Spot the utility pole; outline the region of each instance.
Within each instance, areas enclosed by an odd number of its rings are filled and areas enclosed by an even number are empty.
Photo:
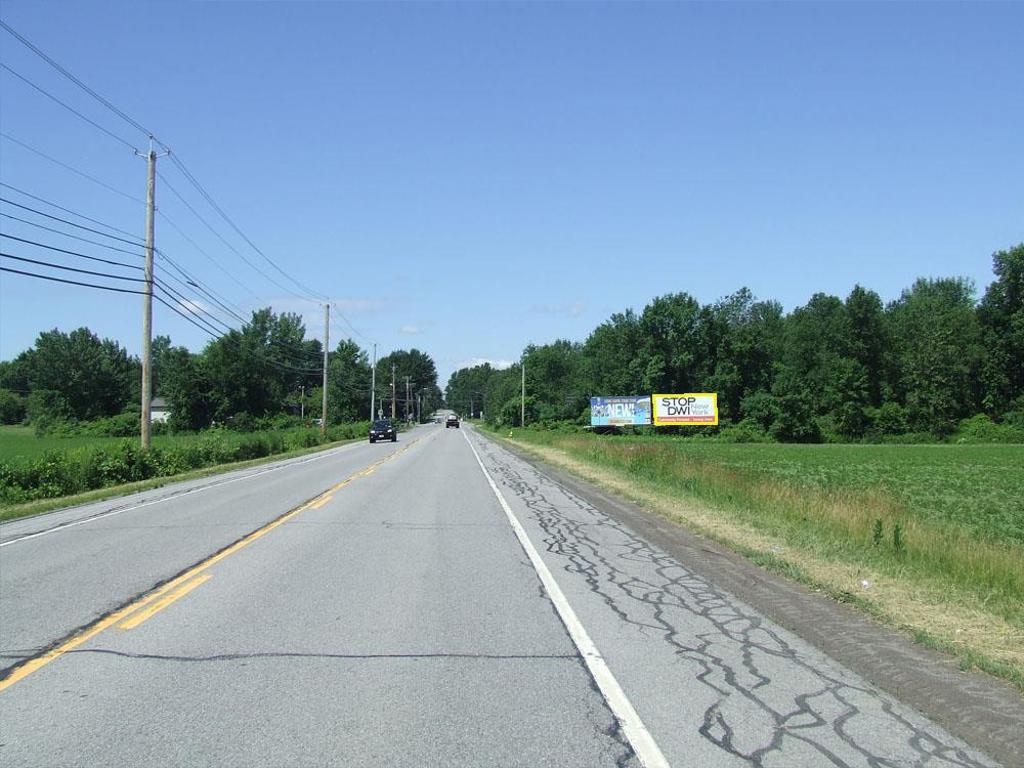
[[[141,389],[141,420],[140,425],[141,447],[147,450],[151,444],[152,351],[152,309],[154,261],[155,170],[158,155],[153,148],[153,138],[150,136],[150,147],[147,157],[147,195],[143,309],[142,368]],[[136,150],[136,156],[142,154]]]
[[[525,359],[521,366],[522,375],[521,386],[521,427],[525,427]]]
[[[304,421],[304,392],[305,388],[304,385],[300,385],[300,419]]]
[[[396,367],[394,363],[392,363],[392,368],[391,387],[392,391],[391,414],[392,421],[394,421],[396,417],[396,388],[395,373]]]
[[[376,419],[375,406],[375,385],[376,363],[376,343],[373,346],[373,361],[371,375],[371,391],[370,418],[371,422]]]
[[[321,425],[321,434],[326,437],[327,419],[327,403],[328,369],[329,337],[329,326],[330,304],[324,304],[325,314],[323,364],[322,402]]]
[[[410,415],[410,376],[405,376],[406,384],[405,413],[405,418],[408,422]]]

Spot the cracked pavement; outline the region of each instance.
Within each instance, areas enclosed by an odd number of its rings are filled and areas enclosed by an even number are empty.
[[[473,444],[583,621],[671,763],[681,765],[792,767],[797,766],[994,766],[994,762],[862,679],[661,551],[542,472],[489,441],[473,435]]]

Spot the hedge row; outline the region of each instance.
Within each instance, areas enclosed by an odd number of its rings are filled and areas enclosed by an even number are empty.
[[[177,474],[204,467],[264,457],[325,443],[317,429],[294,429],[282,431],[241,434],[220,430],[183,438],[145,450],[141,449],[136,441],[127,439],[113,445],[80,448],[66,451],[49,451],[41,456],[29,459],[0,460],[0,504],[13,504],[38,499],[60,497],[95,489]],[[327,442],[362,437],[367,433],[368,423],[341,424],[328,429]]]

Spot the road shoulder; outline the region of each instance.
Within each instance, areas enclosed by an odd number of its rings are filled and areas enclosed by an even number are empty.
[[[634,531],[640,537],[799,636],[873,684],[911,706],[954,735],[1008,766],[1018,765],[1024,746],[1020,723],[1024,722],[1024,701],[1012,687],[981,673],[960,671],[955,660],[917,644],[899,632],[880,625],[850,607],[765,570],[719,544],[611,494],[479,429],[479,432],[570,491]]]

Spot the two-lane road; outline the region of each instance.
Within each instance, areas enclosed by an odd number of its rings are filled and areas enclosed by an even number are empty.
[[[402,435],[397,444],[347,446],[316,457],[0,527],[0,649],[7,671],[0,693],[0,764],[7,766],[175,765],[338,766],[989,766],[995,764],[638,538],[629,529],[470,429],[450,430],[431,425]]]

